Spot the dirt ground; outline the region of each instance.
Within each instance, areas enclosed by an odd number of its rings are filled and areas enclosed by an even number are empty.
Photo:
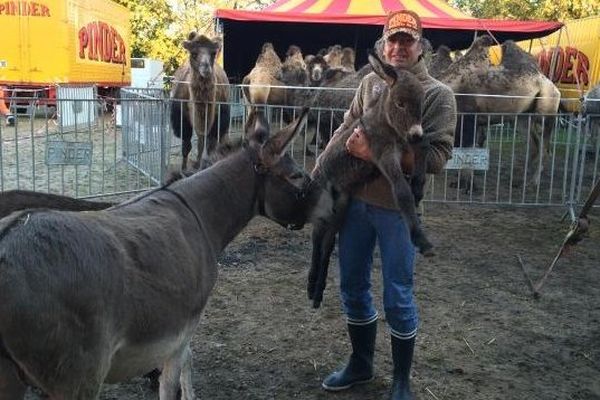
[[[486,399],[591,400],[600,399],[600,284],[598,267],[600,263],[600,240],[599,209],[594,209],[590,237],[581,242],[570,256],[559,261],[542,290],[541,299],[533,300],[516,256],[523,258],[531,275],[537,280],[548,267],[568,229],[568,224],[559,222],[563,209],[521,209],[451,205],[427,203],[425,209],[424,223],[437,248],[437,257],[430,259],[417,258],[416,290],[421,320],[412,375],[413,388],[417,399],[445,400],[456,399]],[[332,267],[322,309],[311,309],[305,294],[305,284],[310,254],[310,225],[299,231],[287,231],[264,219],[256,218],[222,255],[219,280],[193,342],[195,391],[198,398],[215,400],[244,399],[386,399],[391,385],[391,363],[389,337],[384,320],[380,318],[375,361],[376,379],[371,383],[339,394],[330,394],[320,389],[320,382],[327,374],[345,362],[349,351],[337,290],[337,264]],[[101,399],[158,399],[146,380],[138,378],[122,384],[105,386]],[[374,276],[377,299],[381,302],[379,261],[376,260]]]

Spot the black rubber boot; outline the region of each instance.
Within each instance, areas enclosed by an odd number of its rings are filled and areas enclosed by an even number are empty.
[[[348,389],[355,385],[368,382],[373,380],[373,362],[375,343],[377,328],[377,320],[365,325],[358,325],[348,324],[348,331],[353,350],[348,363],[343,370],[332,373],[322,382],[322,386],[325,390],[332,391],[338,391]]]
[[[391,400],[413,400],[414,398],[410,388],[410,371],[413,357],[415,338],[407,339],[401,339],[391,336],[392,355],[394,367],[393,372],[393,382]]]

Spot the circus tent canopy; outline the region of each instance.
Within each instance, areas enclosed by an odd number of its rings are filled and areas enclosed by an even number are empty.
[[[366,49],[371,47],[380,34],[387,13],[394,10],[407,9],[417,12],[422,18],[425,37],[431,41],[434,48],[444,43],[453,49],[463,49],[469,46],[475,35],[487,32],[492,34],[500,41],[509,39],[521,40],[545,36],[557,30],[562,26],[560,22],[495,20],[473,18],[451,7],[444,0],[280,0],[260,11],[218,9],[216,15],[219,22],[218,26],[224,36],[224,52],[225,68],[230,76],[241,76],[250,70],[263,43],[269,41],[273,43],[279,54],[283,54],[291,43],[299,45],[305,54],[315,53],[321,48],[334,44],[352,47],[357,51],[357,64],[363,64],[366,58]]]

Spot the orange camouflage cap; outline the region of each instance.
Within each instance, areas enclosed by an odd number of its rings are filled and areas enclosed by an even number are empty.
[[[406,33],[413,37],[415,40],[419,40],[422,35],[422,29],[420,17],[415,12],[408,10],[392,11],[388,16],[383,31],[383,39],[386,40],[393,35],[400,32]]]

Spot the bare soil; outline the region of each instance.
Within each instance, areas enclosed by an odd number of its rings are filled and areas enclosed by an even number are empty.
[[[598,269],[600,258],[600,228],[592,222],[590,236],[580,243],[568,257],[560,259],[541,291],[541,299],[533,299],[516,256],[522,257],[532,278],[537,281],[550,264],[569,228],[568,223],[560,221],[563,208],[493,208],[427,203],[424,224],[436,245],[437,256],[430,259],[417,258],[416,290],[421,320],[412,375],[413,388],[417,399],[445,400],[456,399],[600,400],[600,284]],[[221,256],[220,278],[192,344],[194,356],[193,378],[197,397],[204,399],[386,399],[391,385],[391,363],[389,337],[384,319],[380,319],[375,360],[376,379],[371,383],[337,395],[321,390],[320,382],[329,373],[344,364],[349,353],[344,320],[339,304],[337,262],[332,267],[322,309],[311,308],[304,292],[310,256],[310,225],[299,231],[286,231],[267,220],[256,218]],[[158,399],[146,379],[137,378],[122,384],[105,386],[101,399]],[[380,263],[375,259],[374,286],[377,302],[381,304]],[[590,216],[597,221],[599,213],[596,208]]]

